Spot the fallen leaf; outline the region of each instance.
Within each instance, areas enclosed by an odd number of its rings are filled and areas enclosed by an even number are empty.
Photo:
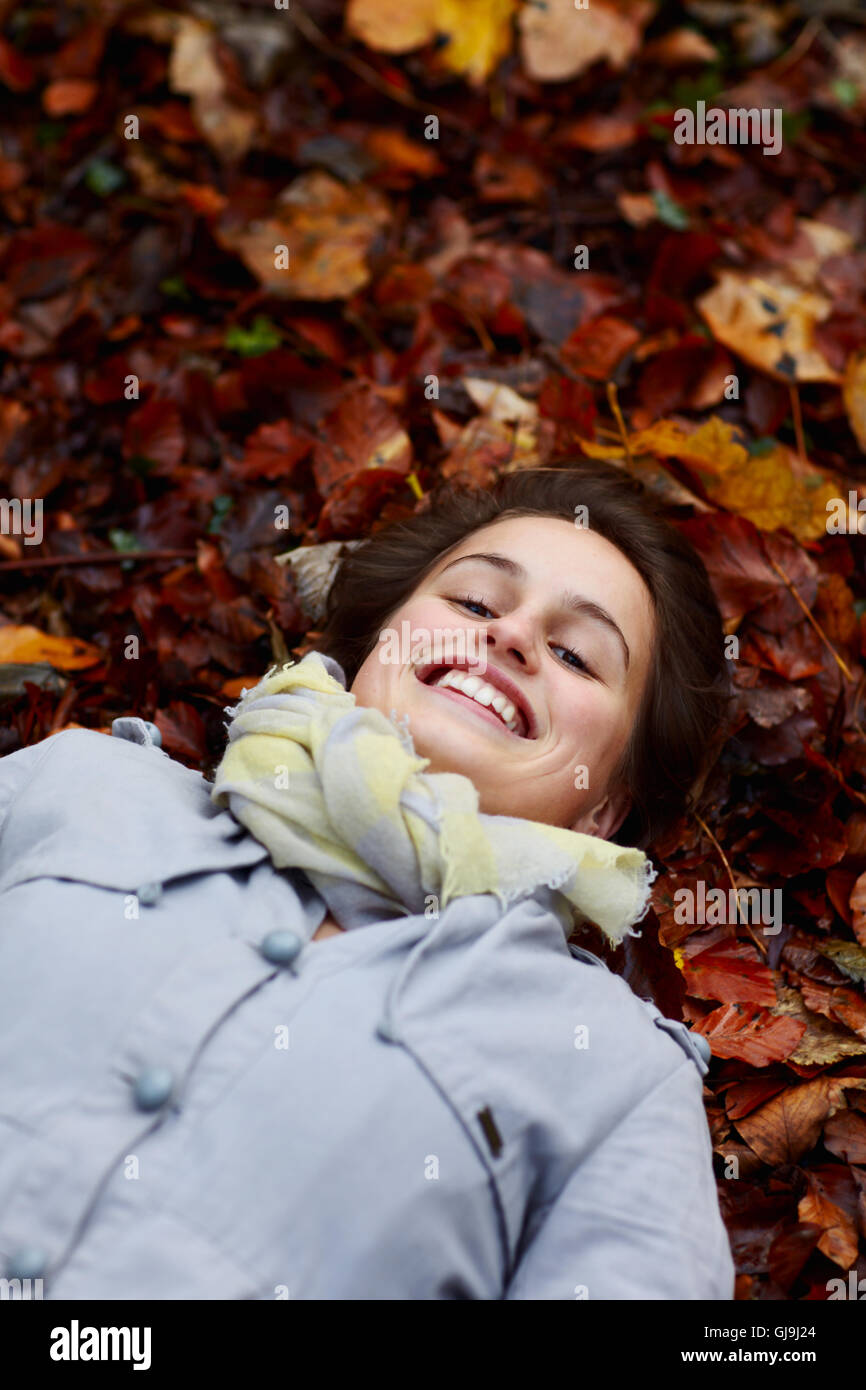
[[[851,893],[849,904],[852,914],[852,929],[857,940],[861,947],[866,949],[866,871],[857,878]]]
[[[776,992],[772,973],[760,959],[756,949],[748,943],[731,938],[686,959],[684,969],[688,993],[694,997],[738,1004],[752,1003],[773,1006],[776,1002]]]
[[[378,52],[400,53],[407,52],[428,42],[436,33],[438,0],[348,0],[344,17],[346,31]]]
[[[516,0],[474,0],[470,8],[455,0],[349,0],[344,19],[346,30],[377,52],[404,53],[437,39],[442,41],[436,58],[449,71],[464,76],[474,85],[481,85],[512,47],[512,17],[516,8]]]
[[[803,1084],[788,1088],[759,1108],[736,1122],[736,1127],[745,1141],[767,1164],[774,1166],[798,1162],[816,1143],[832,1105],[830,1083],[826,1077],[819,1077]]]
[[[105,659],[105,654],[94,645],[77,638],[52,636],[33,626],[17,626],[12,624],[0,627],[0,662],[17,663],[46,663],[56,670],[77,670],[87,668]]]
[[[581,74],[597,62],[604,61],[617,70],[624,69],[638,51],[643,27],[655,8],[644,0],[632,0],[631,4],[620,7],[604,0],[592,0],[591,8],[576,10],[573,0],[546,0],[544,5],[524,5],[519,12],[520,48],[524,67],[529,76],[538,81],[566,81]]]
[[[831,303],[825,296],[747,273],[725,269],[718,274],[716,286],[697,299],[696,306],[705,319],[715,338],[734,353],[775,378],[790,383],[797,381],[838,383],[841,378],[814,344],[815,327],[830,314]]]
[[[410,437],[380,392],[362,381],[356,381],[347,389],[339,403],[322,421],[313,453],[313,469],[317,488],[325,497],[337,482],[364,469],[385,469],[405,474],[411,470],[413,453]]]
[[[805,1030],[805,1024],[793,1019],[781,1018],[755,1004],[729,1003],[705,1016],[698,1024],[693,1024],[693,1031],[701,1033],[709,1041],[713,1054],[717,1056],[738,1059],[756,1067],[762,1067],[787,1058],[792,1054]],[[753,1142],[744,1134],[748,1143]]]
[[[820,1015],[808,1009],[800,993],[795,989],[779,985],[779,1000],[771,1012],[776,1016],[798,1021],[803,1025],[800,1040],[787,1060],[802,1066],[829,1065],[846,1057],[866,1055],[866,1042],[854,1036],[847,1029],[838,1027]]]
[[[534,402],[528,401],[510,388],[496,381],[489,381],[475,377],[464,377],[461,382],[474,403],[489,419],[500,421],[536,420],[538,413],[538,407]]]
[[[823,1195],[810,1174],[806,1173],[810,1189],[798,1204],[798,1217],[803,1222],[819,1225],[824,1233],[818,1241],[818,1248],[830,1259],[844,1269],[849,1268],[857,1258],[858,1248],[857,1234],[853,1222],[843,1210]]]
[[[360,183],[345,185],[321,169],[301,174],[280,196],[271,217],[237,223],[230,205],[213,230],[223,246],[237,253],[264,288],[273,293],[290,298],[318,300],[344,299],[368,284],[371,275],[367,258],[379,234],[390,223],[390,209],[381,194]],[[280,258],[287,255],[288,263],[283,269]]]
[[[825,1126],[823,1140],[825,1147],[844,1162],[849,1163],[866,1164],[866,1117],[850,1110],[838,1112],[829,1118]]]
[[[849,356],[846,366],[842,388],[843,399],[851,428],[861,451],[866,453],[866,353],[853,353]]]

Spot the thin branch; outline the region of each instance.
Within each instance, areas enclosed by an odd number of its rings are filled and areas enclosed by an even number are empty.
[[[740,917],[740,906],[737,886],[732,869],[723,849],[711,830],[699,814],[693,810],[692,814],[715,847],[723,863],[735,893],[735,900],[738,924],[742,921],[759,950],[766,956],[768,948],[755,935],[748,920]]]
[[[606,393],[609,404],[617,424],[627,459],[629,469],[633,467],[633,462],[628,434],[618,401],[617,390],[614,381],[607,381],[606,386]]]
[[[782,567],[777,564],[766,550],[768,561],[787,586],[821,640],[827,647],[842,672],[848,680],[853,680],[854,678],[848,667],[839,655]]]
[[[420,112],[426,116],[435,115],[442,123],[453,126],[477,144],[480,139],[478,131],[471,125],[449,111],[434,108],[431,103],[424,103],[383,78],[371,65],[333,42],[299,6],[292,9],[293,22],[307,40],[324,53],[347,66],[365,82],[390,99],[410,109]]]
[[[798,388],[795,384],[790,384],[789,389],[797,448],[801,461],[807,462],[807,456],[803,426],[801,406]]]
[[[125,561],[139,561],[182,559],[195,559],[198,551],[185,549],[158,549],[160,550],[119,552],[102,552],[65,556],[34,557],[25,559],[0,562],[0,571],[20,571],[78,565],[83,566],[105,564],[118,564]]]

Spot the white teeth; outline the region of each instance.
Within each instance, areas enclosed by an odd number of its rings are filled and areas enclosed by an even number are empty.
[[[514,704],[492,684],[475,675],[470,675],[458,670],[452,669],[443,673],[434,683],[438,687],[452,687],[483,706],[492,708],[499,716],[507,728],[514,733],[518,730],[519,722]]]

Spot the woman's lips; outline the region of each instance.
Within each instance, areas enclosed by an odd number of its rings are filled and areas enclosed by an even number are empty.
[[[518,733],[509,729],[496,713],[467,696],[450,687],[442,687],[434,685],[427,685],[426,688],[444,697],[458,701],[463,709],[470,709],[486,722],[493,725],[510,738],[520,738]]]

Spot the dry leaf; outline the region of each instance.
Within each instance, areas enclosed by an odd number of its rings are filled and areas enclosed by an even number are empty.
[[[461,382],[475,405],[490,419],[501,421],[535,420],[539,414],[536,403],[528,401],[506,385],[498,382],[472,377],[464,377]]]
[[[857,1258],[858,1250],[857,1232],[852,1221],[844,1211],[821,1193],[811,1174],[807,1174],[810,1189],[798,1204],[798,1217],[801,1223],[814,1223],[822,1227],[824,1233],[818,1242],[818,1248],[830,1259],[845,1269],[849,1268]]]
[[[226,247],[238,253],[263,286],[275,294],[304,299],[327,300],[347,298],[368,283],[371,275],[365,258],[378,234],[390,222],[390,211],[382,195],[360,184],[346,185],[320,169],[301,175],[282,194],[272,217],[237,226],[228,211],[216,228],[216,236]],[[276,249],[284,245],[288,251],[288,267],[278,269]]]
[[[625,68],[639,49],[642,30],[654,7],[643,0],[636,0],[621,8],[604,0],[593,0],[586,10],[575,9],[574,0],[545,0],[544,5],[524,5],[518,16],[522,60],[528,75],[538,81],[566,81],[585,71],[597,62],[604,61],[617,70]]]
[[[748,1115],[737,1120],[735,1124],[745,1142],[770,1166],[795,1163],[816,1144],[832,1104],[830,1084],[826,1077],[819,1077],[802,1085],[790,1087]]]
[[[57,670],[77,670],[86,668],[104,660],[104,654],[94,645],[76,638],[55,637],[45,633],[33,626],[21,626],[9,625],[0,628],[0,662],[21,663],[47,663]]]
[[[715,338],[748,362],[784,382],[803,381],[839,382],[841,378],[814,345],[815,326],[828,316],[832,306],[825,296],[749,274],[725,269],[718,276],[716,286],[697,299],[696,306],[706,320]]]
[[[866,352],[858,354],[852,353],[847,360],[842,390],[845,407],[851,428],[861,451],[866,452]]]
[[[797,990],[782,985],[778,986],[779,1000],[771,1012],[778,1016],[790,1017],[806,1024],[806,1028],[797,1047],[790,1055],[790,1061],[803,1066],[828,1065],[847,1056],[858,1056],[866,1054],[866,1043],[844,1028],[838,1027],[820,1015],[809,1010]]]
[[[378,52],[404,53],[438,39],[442,41],[436,60],[453,73],[464,76],[474,85],[482,84],[512,47],[512,18],[516,8],[516,0],[474,0],[470,6],[459,0],[362,0],[349,0],[345,15],[346,30]]]

